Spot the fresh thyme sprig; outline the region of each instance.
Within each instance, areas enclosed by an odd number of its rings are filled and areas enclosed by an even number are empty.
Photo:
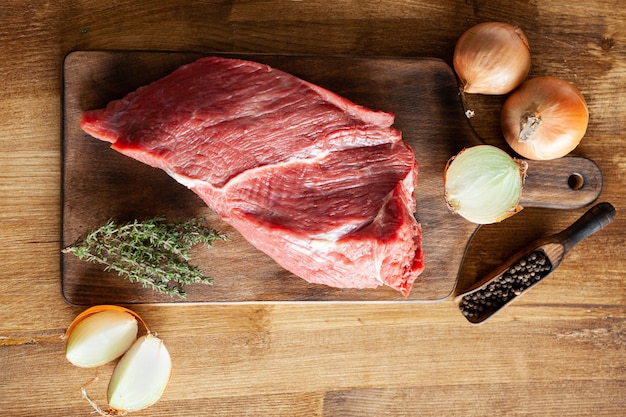
[[[185,299],[186,295],[183,285],[198,283],[212,285],[212,278],[204,276],[200,268],[189,263],[191,258],[190,249],[198,243],[210,248],[215,240],[227,240],[226,236],[209,227],[203,219],[193,219],[182,222],[169,223],[162,217],[155,217],[147,220],[117,224],[114,220],[110,220],[103,225],[89,232],[67,247],[63,249],[63,253],[71,253],[83,260],[106,265],[105,270],[116,272],[119,276],[124,276],[131,282],[137,282],[160,293]]]

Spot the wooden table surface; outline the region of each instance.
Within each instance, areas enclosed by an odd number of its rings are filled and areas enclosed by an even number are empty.
[[[450,299],[434,303],[261,303],[179,306],[137,305],[133,307],[165,341],[174,359],[173,379],[159,403],[133,415],[142,416],[549,416],[626,416],[626,232],[626,100],[626,12],[620,0],[555,1],[455,0],[300,1],[274,0],[222,1],[116,1],[4,0],[0,5],[0,140],[0,231],[2,288],[0,292],[0,411],[9,416],[90,416],[91,408],[81,399],[80,387],[95,376],[100,378],[89,388],[94,399],[102,404],[112,364],[95,371],[75,368],[65,361],[62,333],[82,307],[67,305],[60,293],[62,63],[65,55],[74,50],[149,50],[411,57],[436,57],[450,63],[455,41],[469,27],[482,21],[507,21],[523,28],[533,49],[531,76],[554,75],[574,83],[587,99],[591,116],[588,133],[575,152],[597,162],[605,177],[600,201],[612,202],[619,214],[610,226],[579,244],[554,274],[500,314],[480,326],[468,324]],[[480,228],[470,246],[458,277],[461,288],[534,239],[562,230],[581,215],[585,208],[573,210],[527,209],[502,224]],[[474,97],[469,100],[477,115],[470,122],[487,143],[503,144],[497,118],[502,97]]]

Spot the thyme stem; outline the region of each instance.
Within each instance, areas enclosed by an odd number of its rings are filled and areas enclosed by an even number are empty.
[[[85,261],[106,265],[105,270],[115,272],[132,282],[137,282],[162,294],[187,298],[183,285],[199,284],[212,285],[212,278],[204,276],[200,268],[189,263],[191,259],[190,249],[199,243],[211,248],[214,240],[227,240],[226,236],[209,227],[203,219],[193,219],[182,222],[167,223],[164,217],[156,217],[146,220],[118,224],[111,219],[101,226],[87,233],[62,250],[63,253],[70,253]]]

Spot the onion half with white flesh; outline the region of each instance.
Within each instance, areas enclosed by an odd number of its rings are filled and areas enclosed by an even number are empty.
[[[499,222],[513,215],[522,209],[519,203],[526,174],[527,162],[512,157],[502,150],[492,145],[477,145],[463,150],[449,160],[444,172],[444,196],[449,209],[470,221],[479,224],[487,224]]]

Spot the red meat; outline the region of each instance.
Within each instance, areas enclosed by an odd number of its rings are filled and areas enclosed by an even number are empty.
[[[413,193],[417,178],[417,166],[412,149],[402,141],[401,133],[392,127],[393,114],[371,111],[320,87],[260,63],[216,57],[207,57],[181,67],[169,75],[97,110],[86,111],[81,120],[82,129],[94,137],[111,142],[113,149],[152,166],[160,168],[199,195],[213,210],[234,227],[253,245],[270,256],[283,267],[309,282],[344,288],[371,288],[386,284],[408,296],[413,283],[423,269],[420,224],[414,219],[415,203]]]

